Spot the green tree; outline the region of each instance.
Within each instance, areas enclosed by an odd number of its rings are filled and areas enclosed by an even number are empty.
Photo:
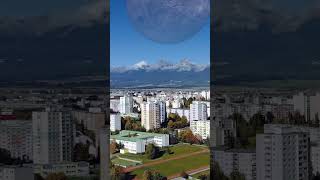
[[[180,174],[181,177],[186,179],[190,176],[184,171],[182,171]]]
[[[175,124],[171,119],[168,123],[167,127],[170,129],[174,129],[175,128]]]
[[[119,152],[120,148],[119,149],[120,145],[119,145],[114,141],[112,141],[110,145],[110,152],[111,154],[115,154],[115,153]]]
[[[168,154],[172,154],[173,153],[170,148],[171,147],[166,146],[168,147],[165,147],[165,152]]]
[[[111,165],[110,173],[111,179],[112,180],[124,180],[125,178],[125,174],[123,172],[123,168],[118,166]]]
[[[148,170],[145,170],[143,174],[143,178],[141,179],[146,180],[152,180],[153,176],[153,175],[152,171]]]
[[[67,176],[63,173],[61,172],[59,173],[51,173],[47,176],[46,180],[67,180]]]
[[[13,160],[12,160],[10,152],[8,150],[0,148],[0,163],[7,164],[11,164]]]
[[[209,180],[211,178],[207,175],[205,174],[201,174],[203,175],[198,176],[198,179],[203,180]]]
[[[274,120],[274,116],[272,112],[267,112],[266,115],[266,119],[267,123],[272,123]]]
[[[161,174],[160,173],[156,171],[156,172],[153,173],[153,180],[164,180],[167,178]]]
[[[158,147],[157,147],[153,144],[148,144],[146,148],[145,154],[148,159],[156,159],[159,155],[160,151]]]
[[[157,171],[145,170],[143,174],[143,178],[141,179],[146,180],[163,180],[166,178],[163,176],[158,172]]]
[[[245,176],[239,172],[237,171],[233,171],[230,175],[230,180],[245,180]]]
[[[34,173],[34,180],[44,180],[44,179],[40,174],[36,173],[35,175]]]
[[[89,158],[89,146],[91,145],[87,144],[79,143],[77,144],[76,144],[73,150],[74,154],[74,157],[75,161],[87,161]]]
[[[214,161],[212,169],[212,174],[210,174],[210,176],[212,179],[213,180],[228,180],[228,177],[224,175],[224,174],[221,170],[219,165],[216,161],[215,163]]]
[[[315,115],[315,120],[314,127],[319,127],[320,123],[319,115],[317,112]]]
[[[172,108],[172,104],[173,103],[169,102],[169,108]]]
[[[257,133],[256,132],[261,130],[262,128],[263,130],[264,125],[266,121],[265,122],[265,117],[260,113],[256,113],[258,114],[255,114],[251,117],[253,118],[250,118],[249,122],[249,126],[251,126],[253,131],[251,135],[253,136]]]

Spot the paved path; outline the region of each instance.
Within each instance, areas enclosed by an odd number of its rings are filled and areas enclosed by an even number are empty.
[[[120,159],[128,161],[137,163],[142,164],[142,161],[134,160],[126,158],[121,157],[117,155],[116,157]]]
[[[199,173],[209,170],[210,170],[210,166],[205,166],[208,168],[200,169],[197,171],[191,172],[187,174],[192,175]]]
[[[199,168],[186,171],[187,174],[190,175],[196,174],[210,169],[210,167],[208,166],[204,166]],[[170,179],[168,180],[180,177],[180,173],[177,173],[177,174],[169,176],[169,177],[166,178]]]

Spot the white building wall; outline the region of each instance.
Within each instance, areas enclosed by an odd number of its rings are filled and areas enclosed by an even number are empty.
[[[118,113],[112,113],[114,114],[110,114],[110,130],[113,131],[121,130],[121,115]]]

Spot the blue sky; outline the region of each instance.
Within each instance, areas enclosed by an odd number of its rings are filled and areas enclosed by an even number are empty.
[[[110,56],[111,66],[126,66],[134,64],[143,60],[149,63],[155,63],[160,60],[166,60],[173,63],[177,62],[183,59],[188,59],[194,63],[203,64],[210,64],[210,25],[209,20],[205,27],[192,38],[177,44],[160,44],[147,39],[139,33],[134,30],[127,16],[125,0],[110,0]]]

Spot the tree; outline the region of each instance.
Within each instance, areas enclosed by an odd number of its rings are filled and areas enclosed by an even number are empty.
[[[117,153],[119,150],[119,145],[114,141],[112,141],[110,145],[110,153],[113,154]]]
[[[44,180],[44,179],[40,174],[36,173],[35,175],[34,173],[34,180]]]
[[[159,173],[159,171],[158,173],[157,171],[153,173],[153,179],[151,180],[166,180],[167,178]]]
[[[272,112],[267,112],[266,115],[266,119],[267,123],[272,123],[274,120],[274,116]]]
[[[202,142],[194,135],[193,135],[192,131],[188,129],[189,130],[182,131],[180,134],[180,139],[183,143],[184,142],[192,144],[199,144]]]
[[[11,164],[13,160],[11,157],[11,155],[9,151],[5,149],[0,148],[0,163],[7,164]]]
[[[158,147],[157,147],[153,144],[148,144],[146,148],[146,149],[145,153],[147,158],[150,159],[156,159],[159,155],[160,151]]]
[[[198,179],[203,180],[209,180],[211,178],[207,175],[203,174],[199,176],[198,175]]]
[[[73,151],[74,153],[74,160],[77,161],[87,161],[89,158],[89,149],[90,145],[88,144],[79,143],[77,144],[76,144]]]
[[[173,121],[171,119],[168,123],[167,127],[170,129],[174,129],[175,127],[175,125]]]
[[[251,126],[253,130],[254,131],[250,133],[254,133],[251,135],[255,135],[257,131],[263,129],[263,127],[265,123],[265,118],[261,113],[257,113],[253,115],[251,119],[250,117],[249,124],[249,126]]]
[[[169,102],[169,106],[167,107],[172,108],[172,104],[173,103]]]
[[[185,127],[189,125],[188,122],[187,117],[186,116],[182,116],[181,119],[182,125]]]
[[[210,176],[212,179],[213,180],[228,180],[228,177],[224,175],[220,168],[219,164],[216,162],[213,163],[212,172],[214,173],[210,174]]]
[[[145,170],[143,174],[143,180],[152,180],[153,176],[153,175],[152,171],[148,170]]]
[[[110,171],[111,179],[112,180],[121,180],[125,179],[126,174],[123,173],[123,168],[118,166],[114,166],[112,163]]]
[[[315,121],[314,125],[315,127],[319,127],[320,123],[319,115],[317,112],[315,115]]]
[[[318,171],[316,174],[312,176],[312,180],[320,180],[320,173]]]
[[[237,171],[233,171],[230,175],[230,180],[245,180],[245,176],[239,172]]]
[[[155,171],[145,170],[143,174],[143,180],[163,180],[167,178],[163,176],[159,173],[160,172]]]
[[[51,173],[47,176],[46,180],[67,180],[67,176],[63,173],[61,172],[59,173]]]
[[[168,147],[165,147],[165,150],[167,154],[172,154],[173,153],[170,148],[171,147],[166,146]]]
[[[133,130],[133,125],[131,121],[127,121],[125,125],[125,130]]]
[[[182,171],[180,174],[181,177],[186,179],[190,176],[184,171]]]

